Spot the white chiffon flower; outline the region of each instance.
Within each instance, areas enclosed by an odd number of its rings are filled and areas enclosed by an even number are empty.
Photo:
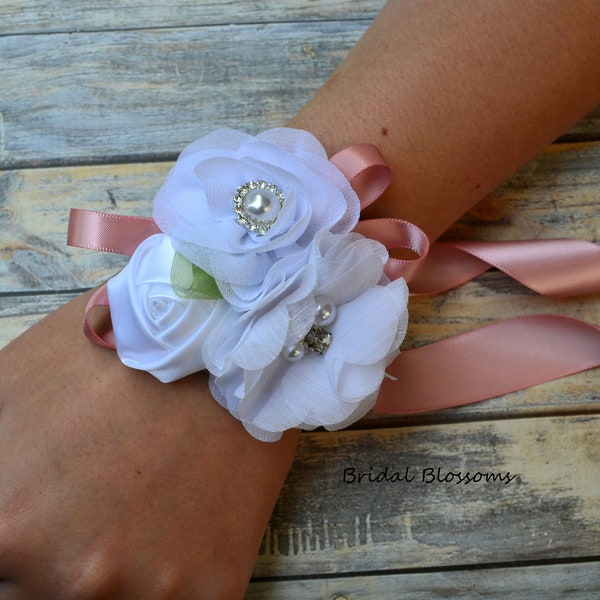
[[[243,312],[230,311],[225,318],[225,323],[220,331],[211,332],[206,339],[204,353],[206,358],[207,369],[214,374],[223,374],[233,365],[248,371],[257,371],[272,363],[280,354],[285,347],[293,344],[306,336],[313,324],[316,307],[314,292],[317,282],[317,274],[314,265],[305,264],[290,277],[286,277],[286,270],[274,268],[267,275],[263,292],[251,309]]]
[[[319,141],[306,131],[278,128],[253,136],[229,128],[211,133],[184,150],[155,198],[153,216],[162,233],[142,241],[124,270],[109,281],[107,286],[117,352],[124,365],[149,372],[167,383],[207,369],[212,394],[254,437],[266,441],[278,440],[286,429],[341,428],[363,416],[374,404],[389,364],[397,355],[406,330],[408,289],[403,279],[389,280],[383,270],[389,257],[384,245],[352,231],[358,220],[361,203],[345,175],[331,163]]]
[[[286,128],[270,129],[254,137],[242,132],[228,129],[216,131],[190,145],[181,155],[155,198],[153,216],[161,230],[172,237],[177,251],[215,278],[226,300],[238,309],[247,310],[261,293],[262,285],[272,265],[286,256],[300,252],[309,246],[317,232],[324,229],[338,234],[352,230],[358,220],[360,205],[358,197],[341,171],[330,162],[324,149],[315,137],[304,131]],[[254,231],[234,210],[235,197],[255,198],[240,209],[244,215],[251,214],[271,224],[264,231]],[[254,189],[261,181],[265,187],[257,197]]]
[[[170,271],[175,253],[168,235],[158,234],[146,239],[137,249],[124,269],[108,281],[108,292],[112,322],[118,355],[123,363],[130,367],[150,372],[162,382],[170,382],[206,368],[203,352],[205,338],[210,331],[216,335],[225,316],[230,309],[224,300],[183,299],[175,294],[171,285]]]
[[[269,275],[278,285],[267,291],[262,301],[237,321],[233,315],[220,340],[223,345],[211,372],[211,390],[216,399],[241,421],[252,435],[265,441],[277,440],[286,429],[297,427],[308,429],[323,426],[329,429],[341,428],[363,416],[373,405],[385,374],[385,369],[396,356],[405,333],[408,319],[407,304],[408,291],[404,280],[389,281],[382,272],[388,253],[379,243],[356,234],[334,235],[321,231],[308,249],[306,265],[293,277],[277,279],[278,265],[274,266]],[[335,310],[335,317],[320,329],[331,335],[331,341],[322,354],[307,349],[302,358],[291,362],[287,347],[306,335],[316,318],[315,313],[307,317],[307,306],[314,310],[324,297]],[[285,316],[279,317],[277,326],[263,324],[257,337],[253,331],[254,325],[264,319],[270,321],[269,313],[275,310],[274,300],[278,310],[284,305],[289,329],[284,328]],[[301,309],[298,328],[292,309],[295,305]],[[313,275],[316,279],[309,296],[306,292]],[[269,349],[268,353],[260,351],[261,339]],[[207,343],[216,345],[216,337],[211,335]],[[269,339],[271,331],[277,331],[276,336]],[[288,288],[291,301],[286,301]]]

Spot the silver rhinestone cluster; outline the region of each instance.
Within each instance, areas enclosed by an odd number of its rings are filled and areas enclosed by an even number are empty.
[[[322,328],[313,326],[303,340],[305,346],[310,350],[319,354],[323,354],[330,346],[332,339],[332,334],[324,329]]]
[[[331,344],[333,337],[332,333],[324,328],[331,325],[335,319],[337,312],[336,306],[332,300],[326,296],[318,296],[315,298],[316,304],[315,320],[314,323],[306,335],[296,343],[286,347],[282,352],[282,356],[289,362],[297,362],[303,359],[307,351],[313,352],[322,355],[327,351]]]
[[[281,189],[275,185],[261,180],[256,181],[249,181],[238,187],[237,191],[233,199],[233,210],[237,219],[248,231],[262,235],[266,234],[276,221],[280,211],[285,203],[285,198]],[[248,209],[244,206],[244,202],[247,196],[257,190],[264,191],[266,195],[271,196],[277,205],[272,210],[273,218],[267,219],[260,219],[250,213]]]

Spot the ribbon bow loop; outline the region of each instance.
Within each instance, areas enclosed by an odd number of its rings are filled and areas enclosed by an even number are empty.
[[[535,315],[503,321],[423,347],[403,351],[388,368],[389,378],[383,382],[375,408],[383,412],[412,413],[457,406],[494,397],[600,365],[600,327],[582,321],[557,315]],[[407,249],[417,254],[414,260],[390,258],[384,270],[391,280],[402,278],[410,282],[411,294],[438,294],[467,282],[491,268],[496,268],[540,294],[562,297],[600,292],[600,246],[580,240],[563,239],[496,242],[438,242],[430,246],[427,236],[416,226],[406,221],[391,219],[360,220],[354,231],[380,242],[389,250]],[[151,218],[116,215],[72,208],[68,236],[68,245],[131,255],[142,241],[161,230]],[[390,182],[391,172],[377,148],[369,144],[357,144],[336,154],[330,161],[345,175],[359,197],[361,208],[368,206],[382,194]],[[86,312],[85,333],[98,344],[114,348],[112,332],[94,330],[88,314],[95,307],[109,304],[104,286],[91,299]]]

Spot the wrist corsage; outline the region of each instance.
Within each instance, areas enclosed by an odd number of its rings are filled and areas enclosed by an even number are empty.
[[[115,346],[121,360],[126,366],[147,371],[167,383],[201,370],[209,371],[212,396],[235,416],[254,437],[266,441],[276,441],[287,428],[343,428],[364,415],[373,406],[389,364],[397,355],[407,327],[407,287],[402,277],[391,281],[385,270],[389,257],[384,245],[355,231],[362,203],[347,174],[329,159],[317,139],[304,131],[280,127],[254,136],[232,130],[218,130],[190,145],[179,158],[154,200],[153,224],[158,232],[142,241],[123,270],[107,282],[107,289]]]
[[[124,365],[149,372],[165,383],[207,369],[212,394],[257,439],[275,442],[287,428],[343,428],[372,409],[399,414],[423,412],[481,401],[599,365],[600,326],[557,315],[536,315],[503,321],[425,346],[398,352],[407,327],[407,279],[413,294],[438,294],[469,281],[494,266],[541,294],[563,296],[597,293],[600,289],[599,253],[597,244],[569,239],[492,242],[438,242],[430,248],[426,234],[413,224],[394,218],[359,220],[359,212],[379,196],[389,183],[391,173],[377,149],[369,143],[348,147],[329,159],[320,143],[307,132],[286,128],[269,130],[255,137],[233,130],[216,131],[186,148],[155,198],[153,218],[71,209],[68,240],[69,245],[127,254],[132,258],[122,271],[94,292],[85,311],[84,332],[96,344],[117,350]],[[93,324],[89,314],[98,306],[109,306],[112,323],[108,329]],[[389,258],[388,249],[411,249],[416,259]]]

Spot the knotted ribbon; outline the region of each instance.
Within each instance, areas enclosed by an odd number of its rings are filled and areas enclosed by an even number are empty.
[[[388,369],[375,407],[376,411],[401,414],[421,412],[464,405],[502,395],[595,367],[600,366],[600,327],[577,319],[556,315],[534,315],[502,321],[419,348],[403,350]],[[490,242],[437,242],[430,246],[427,236],[414,224],[390,218],[359,221],[355,231],[384,244],[388,250],[400,248],[412,250],[418,257],[412,260],[389,258],[385,273],[392,279],[402,277],[409,283],[411,294],[430,295],[444,292],[471,280],[491,268],[498,269],[537,293],[552,296],[573,296],[600,292],[600,246],[585,241],[566,239]],[[158,232],[159,228],[151,218],[119,215],[72,208],[67,241],[68,245],[130,255],[144,239]],[[370,144],[359,144],[343,150],[330,159],[351,183],[361,201],[361,208],[368,206],[387,188],[391,178],[390,170],[376,147]],[[85,311],[84,332],[96,344],[115,349],[114,337],[111,330],[103,330],[91,324],[90,314],[95,307],[108,305],[107,287],[101,286],[91,298]]]

